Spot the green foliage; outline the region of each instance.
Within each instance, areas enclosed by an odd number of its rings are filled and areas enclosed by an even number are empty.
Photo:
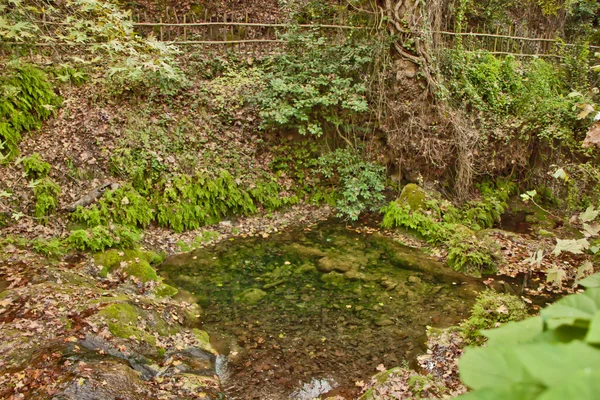
[[[89,76],[82,68],[78,68],[74,67],[67,63],[62,63],[58,68],[53,71],[54,77],[59,81],[65,83],[70,83],[77,86],[83,85],[85,83],[89,80]]]
[[[55,212],[58,206],[58,201],[57,197],[61,194],[61,190],[59,186],[49,178],[44,178],[40,180],[32,182],[31,186],[33,186],[33,191],[36,198],[35,211],[35,216],[38,218],[43,218]]]
[[[448,252],[447,261],[449,266],[455,270],[464,273],[475,276],[481,276],[481,274],[490,274],[497,271],[497,264],[501,261],[501,257],[498,246],[494,242],[487,238],[483,237],[479,237],[469,229],[461,225],[457,225],[452,236],[447,240]]]
[[[500,220],[500,216],[506,207],[506,200],[514,189],[514,185],[500,180],[496,185],[486,184],[481,186],[482,198],[478,201],[472,201],[458,209],[448,202],[431,199],[425,200],[426,208],[414,210],[407,204],[403,204],[398,201],[393,201],[380,210],[384,215],[381,226],[388,229],[395,228],[402,228],[410,230],[416,233],[431,244],[443,244],[449,249],[447,258],[449,266],[458,271],[476,276],[487,273],[495,272],[498,264],[502,258],[495,243],[482,235],[477,235],[475,231],[491,227]]]
[[[280,186],[275,181],[257,180],[251,188],[246,188],[227,172],[222,172],[217,178],[211,178],[205,175],[179,175],[164,178],[156,184],[146,189],[146,197],[130,185],[126,185],[114,191],[107,192],[96,204],[86,208],[79,207],[71,216],[74,220],[82,222],[91,227],[114,223],[125,226],[143,228],[154,222],[179,232],[195,229],[221,221],[225,217],[231,215],[245,215],[255,213],[261,206],[268,210],[272,210],[288,205],[296,204],[299,200],[298,196],[282,194]]]
[[[282,196],[280,185],[274,180],[270,181],[262,180],[255,183],[253,188],[249,189],[248,193],[249,193],[255,204],[260,205],[266,210],[271,211],[278,209],[282,207],[297,204],[301,199],[296,195],[286,196]]]
[[[263,85],[263,77],[261,71],[255,67],[238,67],[229,66],[222,75],[211,80],[207,85],[206,90],[210,96],[209,103],[214,111],[226,122],[232,122],[236,113],[244,106],[252,100],[251,97],[254,93],[258,93]]]
[[[565,69],[540,59],[535,59],[529,62],[519,61],[511,57],[500,58],[483,51],[471,53],[459,51],[450,51],[442,64],[442,70],[447,79],[446,84],[455,101],[471,110],[486,114],[486,124],[495,124],[506,125],[508,119],[513,126],[520,126],[521,137],[526,138],[530,136],[536,137],[551,145],[569,145],[575,148],[579,145],[575,140],[575,133],[590,122],[577,120],[577,113],[573,112],[577,105],[587,100],[582,94],[572,95],[574,88],[570,86]]]
[[[600,280],[596,274],[585,281],[587,288],[585,292],[566,296],[541,311],[541,315],[518,322],[510,322],[497,329],[482,332],[488,339],[488,347],[468,348],[459,363],[461,379],[472,391],[459,398],[468,400],[499,398],[522,399],[595,399],[600,389],[600,312]]]
[[[42,239],[44,238],[36,238],[30,243],[34,251],[46,257],[50,257],[57,258],[65,255],[67,250],[65,244],[58,238]]]
[[[420,210],[411,210],[409,205],[401,205],[394,201],[380,209],[385,214],[381,226],[387,229],[396,228],[402,228],[414,231],[430,243],[434,244],[443,243],[449,240],[455,228],[454,224],[447,223],[442,221],[436,220],[430,215],[426,214]]]
[[[513,321],[520,321],[528,317],[525,303],[518,297],[508,294],[503,294],[487,289],[479,294],[470,316],[465,322],[461,324],[461,331],[468,343],[482,344],[486,339],[481,333],[482,330],[495,328],[498,324],[502,324]]]
[[[360,213],[366,210],[375,211],[379,208],[384,197],[382,193],[385,187],[385,167],[363,160],[358,152],[347,149],[338,149],[319,158],[317,162],[318,170],[325,178],[333,180],[339,197],[336,204],[338,211],[352,220],[357,220]]]
[[[229,173],[223,171],[220,176],[215,179],[200,175],[193,177],[182,175],[165,184],[164,190],[155,198],[157,211],[156,218],[159,225],[169,227],[178,232],[189,229],[196,229],[202,226],[219,222],[222,217],[233,214],[242,215],[256,212],[256,208],[249,194],[240,187]]]
[[[23,158],[21,161],[23,165],[24,172],[26,177],[30,179],[36,180],[41,179],[46,177],[50,171],[51,165],[43,160],[41,156],[37,153],[33,153],[31,156]]]
[[[173,94],[188,83],[174,58],[180,52],[175,46],[158,41],[152,36],[145,38],[136,34],[130,11],[124,11],[118,3],[108,0],[74,0],[66,2],[46,2],[42,4],[28,0],[11,0],[8,7],[0,3],[7,17],[0,19],[0,37],[11,38],[10,42],[19,41],[21,47],[40,42],[55,46],[63,44],[76,49],[76,56],[70,57],[72,61],[61,68],[56,75],[58,79],[64,82],[70,81],[77,84],[85,80],[87,76],[79,68],[92,65],[103,67],[105,74],[105,80],[110,90],[114,95],[129,92],[152,95],[156,91],[163,94]],[[30,21],[39,21],[42,12],[47,22],[54,23],[52,31],[44,30],[44,35],[39,34],[40,29]]]
[[[88,229],[74,230],[64,241],[74,250],[98,252],[103,251],[109,248],[133,248],[140,239],[140,235],[135,230],[122,226],[114,226],[111,228],[101,225]]]
[[[80,207],[73,213],[72,218],[81,222],[86,222],[89,226],[106,225],[112,222],[126,226],[137,227],[146,227],[153,220],[153,211],[150,202],[129,185],[126,185],[116,190],[106,192],[96,204],[87,209]]]
[[[294,30],[290,30],[282,36],[286,43],[286,51],[274,58],[271,66],[265,77],[266,87],[258,96],[263,129],[275,129],[284,128],[296,131],[304,135],[309,133],[320,137],[327,128],[334,132],[350,131],[348,125],[354,117],[368,110],[368,104],[365,96],[366,88],[363,82],[363,75],[372,59],[372,47],[347,41],[344,45],[333,45],[323,36],[318,36],[315,31],[304,33]]]
[[[60,100],[54,93],[45,73],[38,68],[28,64],[7,65],[0,77],[0,160],[12,160],[18,153],[18,145],[24,132],[40,128],[43,121],[51,116],[56,106],[60,104]]]

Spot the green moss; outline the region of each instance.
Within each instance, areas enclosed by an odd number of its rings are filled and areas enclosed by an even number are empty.
[[[135,260],[131,260],[126,262],[126,264],[122,268],[128,275],[133,276],[139,279],[143,282],[153,281],[157,281],[159,279],[156,272],[150,265],[147,261],[140,259],[139,261]]]
[[[193,334],[200,343],[200,348],[201,348],[206,351],[216,354],[216,351],[215,351],[210,343],[210,339],[209,334],[205,331],[198,329],[192,329]]]
[[[156,346],[156,339],[141,329],[137,327],[138,317],[141,317],[136,308],[127,303],[118,303],[106,307],[99,312],[99,315],[105,318],[108,322],[108,327],[111,333],[115,336],[123,338],[130,338],[132,337],[140,341]]]
[[[125,250],[121,251],[114,249],[102,253],[98,253],[93,256],[96,264],[104,267],[99,273],[101,277],[106,277],[108,273],[120,267],[130,276],[135,276],[143,282],[159,280],[158,276],[150,264],[152,262],[161,262],[163,257],[155,252],[136,249],[132,250]]]
[[[96,265],[103,266],[109,269],[109,270],[115,268],[119,265],[121,261],[123,256],[120,254],[124,254],[120,251],[112,249],[114,250],[105,251],[105,252],[94,254],[94,258]]]
[[[164,283],[160,283],[155,289],[154,292],[156,296],[161,297],[170,297],[174,296],[178,293],[178,289],[174,287]]]
[[[493,328],[500,324],[512,321],[519,321],[524,319],[528,316],[525,303],[519,298],[515,296],[507,294],[501,294],[489,289],[480,293],[472,310],[470,318],[460,325],[463,336],[467,342],[479,344],[483,343],[484,338],[479,331]]]
[[[427,196],[424,190],[414,183],[410,183],[405,186],[396,202],[400,205],[408,205],[411,210],[415,210],[424,209],[426,206],[426,198]]]

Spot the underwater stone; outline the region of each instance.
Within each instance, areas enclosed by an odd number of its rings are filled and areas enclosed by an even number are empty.
[[[313,247],[306,246],[296,243],[294,243],[288,246],[288,250],[293,253],[295,253],[303,257],[323,257],[327,254],[320,249]]]
[[[382,316],[376,319],[375,318],[374,324],[379,327],[389,326],[394,325],[394,323],[391,319],[386,316]]]
[[[263,299],[267,294],[266,292],[260,289],[256,288],[251,288],[244,291],[237,296],[236,300],[241,303],[252,305],[257,303]]]
[[[343,253],[340,251],[329,251],[326,256],[318,260],[317,265],[317,269],[322,272],[332,272],[330,271],[346,272],[359,267],[367,265],[369,261],[364,252],[360,251],[350,251],[352,250]]]
[[[387,290],[392,290],[398,286],[398,283],[391,280],[387,278],[383,278],[380,282],[381,285]]]
[[[324,274],[321,276],[321,280],[326,283],[331,284],[335,286],[343,285],[344,284],[346,280],[343,274],[336,272],[329,272],[331,273]]]
[[[408,282],[418,284],[422,282],[421,278],[420,278],[417,276],[412,275],[408,277]]]

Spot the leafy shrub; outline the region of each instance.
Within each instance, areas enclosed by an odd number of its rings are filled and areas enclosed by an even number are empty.
[[[497,271],[497,264],[501,261],[501,256],[495,243],[486,238],[477,237],[471,230],[461,225],[457,225],[454,234],[450,237],[446,243],[448,250],[447,262],[450,267],[457,271],[475,276],[481,276],[481,274],[489,274]]]
[[[357,152],[347,149],[338,149],[319,158],[317,162],[317,170],[328,179],[333,180],[339,197],[336,205],[338,210],[352,220],[358,219],[359,214],[367,209],[375,211],[379,208],[384,197],[382,193],[385,187],[385,167],[363,160]]]
[[[42,218],[55,212],[58,205],[58,199],[57,199],[61,192],[61,190],[59,186],[49,178],[44,178],[32,183],[34,194],[36,198],[35,211],[35,216],[38,218]]]
[[[68,64],[62,63],[58,68],[53,71],[53,74],[58,81],[65,83],[70,83],[77,86],[83,85],[85,83],[89,80],[89,75],[80,68],[75,68]]]
[[[401,205],[394,201],[380,209],[384,214],[382,223],[382,227],[387,229],[396,228],[402,228],[414,231],[426,240],[432,244],[441,243],[448,241],[454,230],[454,225],[440,221],[436,221],[431,215],[427,215],[419,210],[412,210],[408,204]]]
[[[271,66],[265,77],[266,85],[264,89],[258,96],[263,129],[278,128],[285,128],[297,131],[304,135],[308,133],[319,136],[328,128],[334,132],[343,131],[352,118],[368,110],[368,104],[365,96],[366,88],[363,82],[363,76],[371,59],[371,46],[359,44],[354,44],[350,41],[342,45],[332,45],[326,37],[318,36],[316,32],[301,33],[298,31],[292,30],[282,36],[286,43],[286,51],[274,58]]]
[[[134,189],[130,185],[126,185],[114,191],[109,191],[104,194],[97,204],[85,209],[80,206],[72,216],[76,220],[87,223],[89,226],[106,225],[112,222],[123,225],[134,227],[147,227],[153,219],[153,211],[150,203]]]
[[[281,196],[281,186],[275,181],[269,181],[265,180],[263,181],[258,181],[248,192],[256,205],[261,205],[265,209],[270,211],[278,209],[282,207],[296,204],[301,200],[297,195],[287,196]]]
[[[600,323],[600,273],[578,282],[587,288],[584,293],[569,295],[542,310],[539,316],[529,318],[519,322],[510,322],[497,329],[488,330],[481,333],[489,339],[487,347],[467,348],[459,363],[460,378],[472,391],[459,398],[464,400],[491,399],[595,399],[600,389]]]
[[[470,316],[465,322],[461,324],[461,330],[466,340],[470,343],[475,343],[480,344],[486,339],[481,333],[482,330],[494,328],[501,324],[513,321],[520,321],[524,319],[528,316],[525,303],[518,297],[508,294],[503,294],[487,289],[479,294]]]
[[[504,199],[509,197],[501,192],[497,193],[500,199],[488,191],[484,191],[484,197],[479,201],[473,201],[458,209],[448,202],[432,199],[426,200],[427,208],[414,210],[407,204],[401,204],[397,201],[391,202],[380,210],[384,213],[382,224],[383,228],[404,228],[415,232],[429,243],[436,244],[444,244],[448,249],[447,259],[449,266],[458,271],[476,276],[487,273],[492,273],[496,271],[497,265],[503,259],[496,244],[487,238],[477,236],[475,231],[491,227],[494,223],[499,221],[500,217],[506,206]]]
[[[24,132],[40,128],[43,121],[51,116],[55,106],[60,105],[60,100],[54,93],[45,73],[38,68],[28,64],[20,65],[8,65],[0,77],[0,160],[12,160],[18,153],[18,145]]]
[[[566,69],[538,58],[528,62],[515,60],[513,57],[499,58],[485,51],[470,53],[459,51],[450,51],[447,58],[442,64],[442,69],[447,78],[446,84],[457,102],[474,110],[485,113],[486,117],[485,123],[506,125],[507,119],[514,119],[510,123],[514,126],[520,126],[521,137],[526,139],[532,136],[544,141],[551,146],[568,144],[573,150],[579,146],[575,134],[589,124],[589,120],[578,121],[575,110],[578,104],[588,102],[584,94],[573,92],[566,75]]]
[[[45,239],[41,238],[36,238],[30,243],[34,251],[46,257],[58,257],[63,256],[66,252],[66,248],[63,242],[58,238]]]
[[[169,227],[178,232],[189,229],[196,229],[202,226],[219,222],[224,216],[233,214],[242,215],[256,212],[256,207],[250,195],[238,185],[233,177],[228,172],[222,172],[220,176],[214,179],[201,175],[193,177],[183,175],[175,177],[172,181],[163,183],[164,189],[160,190],[154,200],[157,210],[156,219],[159,225]]]
[[[140,235],[135,230],[122,226],[113,226],[112,229],[108,227],[100,225],[89,229],[74,230],[65,240],[69,247],[76,250],[85,251],[99,252],[109,248],[133,248],[136,242],[140,241]]]
[[[25,175],[27,178],[35,180],[43,178],[47,176],[50,170],[51,166],[49,163],[45,162],[42,158],[38,153],[35,153],[30,156],[24,158],[20,161],[22,162]]]

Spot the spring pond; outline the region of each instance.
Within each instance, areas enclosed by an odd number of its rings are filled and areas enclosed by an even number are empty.
[[[241,238],[169,257],[161,267],[161,274],[171,283],[202,306],[203,329],[210,333],[212,345],[223,356],[217,357],[217,368],[227,395],[233,399],[311,399],[322,394],[356,398],[359,392],[355,381],[367,381],[381,363],[388,368],[406,363],[414,367],[416,356],[425,351],[426,326],[447,327],[465,318],[483,285],[480,281],[454,272],[442,264],[379,234],[358,233],[338,223],[327,221],[315,226],[279,233],[267,238]]]

